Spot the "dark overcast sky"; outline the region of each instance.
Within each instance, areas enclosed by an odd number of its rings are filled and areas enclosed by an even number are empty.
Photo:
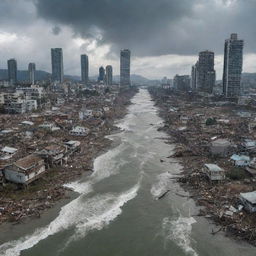
[[[255,31],[256,23],[256,0],[0,0],[0,57],[0,67],[4,66],[7,59],[11,57],[16,57],[21,68],[26,68],[27,62],[36,61],[38,67],[46,70],[50,70],[50,60],[49,56],[51,47],[62,47],[64,51],[65,72],[71,74],[79,74],[79,54],[84,53],[89,54],[91,65],[91,74],[97,73],[97,66],[111,64],[118,70],[118,55],[121,48],[130,48],[133,56],[133,72],[152,77],[172,76],[177,73],[189,73],[191,64],[195,62],[198,52],[206,49],[213,50],[216,54],[216,67],[219,77],[221,77],[223,46],[225,40],[233,32],[237,32],[240,38],[245,40],[245,51],[244,71],[256,72],[255,55],[256,35]]]

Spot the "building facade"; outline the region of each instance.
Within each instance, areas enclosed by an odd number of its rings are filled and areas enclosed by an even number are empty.
[[[198,73],[197,82],[197,86],[199,91],[211,94],[213,93],[213,89],[215,85],[216,78],[216,74],[214,68],[214,53],[210,51],[204,51],[199,53],[199,59],[197,69]]]
[[[98,82],[104,82],[105,78],[105,71],[104,67],[101,66],[99,69],[99,73]]]
[[[174,88],[180,91],[189,91],[191,89],[190,86],[190,76],[188,75],[176,75],[173,80],[173,82]]]
[[[120,85],[123,86],[130,86],[131,83],[130,78],[130,57],[131,55],[130,50],[126,49],[122,50],[121,49],[120,56]]]
[[[108,65],[106,68],[106,85],[112,85],[113,81],[113,69],[111,65]]]
[[[196,91],[198,86],[197,87],[198,81],[198,61],[193,67],[192,65],[191,78],[191,87],[192,91]]]
[[[17,83],[17,61],[14,59],[10,59],[10,61],[9,59],[7,63],[8,65],[8,79],[10,84],[13,85]]]
[[[89,63],[88,56],[86,54],[82,54],[84,55],[81,55],[81,79],[83,84],[88,84],[89,78]]]
[[[238,40],[238,38],[237,34],[231,34],[231,37],[225,41],[224,52],[224,60],[223,81],[223,93],[225,97],[238,97],[240,96],[241,84],[241,78],[243,62],[243,51],[244,41],[242,40]]]
[[[51,49],[51,53],[52,71],[52,82],[64,83],[63,82],[63,75],[64,77],[63,70],[63,55],[62,48],[53,48]]]
[[[29,79],[29,83],[34,84],[35,82],[35,73],[36,67],[35,63],[29,63],[28,67]]]

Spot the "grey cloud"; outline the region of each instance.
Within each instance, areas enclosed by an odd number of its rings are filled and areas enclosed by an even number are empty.
[[[52,29],[52,33],[55,35],[59,35],[61,32],[61,28],[58,26],[54,26]]]
[[[76,34],[86,37],[94,37],[93,28],[97,28],[101,33],[103,37],[98,43],[110,43],[115,51],[121,48],[127,47],[132,49],[134,54],[138,56],[147,55],[156,55],[176,53],[177,54],[194,54],[203,49],[211,49],[220,54],[223,50],[223,43],[230,33],[237,31],[248,43],[246,43],[248,52],[254,52],[254,43],[256,36],[253,32],[256,24],[256,20],[254,17],[256,10],[256,0],[235,0],[231,1],[223,0],[223,6],[220,5],[221,1],[211,0],[98,0],[37,0],[36,5],[39,17],[61,24],[71,26]]]

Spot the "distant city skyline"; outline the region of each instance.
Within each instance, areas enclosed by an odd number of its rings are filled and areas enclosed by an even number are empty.
[[[0,18],[0,68],[7,68],[6,63],[8,59],[13,58],[17,60],[19,70],[26,70],[30,62],[36,63],[37,69],[51,72],[49,49],[54,48],[63,48],[64,74],[81,76],[80,56],[85,53],[90,58],[90,76],[98,75],[98,69],[101,65],[105,67],[110,64],[114,70],[119,70],[119,50],[126,47],[132,51],[132,61],[131,74],[139,74],[151,79],[161,79],[165,76],[172,78],[177,74],[190,74],[191,68],[196,62],[199,52],[210,48],[215,54],[215,67],[217,80],[222,80],[223,64],[223,41],[230,33],[237,33],[246,43],[244,49],[244,59],[243,72],[256,72],[256,36],[254,32],[254,15],[256,11],[256,1],[195,0],[187,1],[183,0],[159,1],[148,0],[146,6],[142,0],[116,3],[112,0],[100,4],[96,2],[89,5],[87,0],[77,1],[58,0],[54,1],[44,0],[35,1],[29,0],[20,0],[12,1],[2,0],[0,4],[1,13]],[[107,9],[106,15],[92,15],[92,8],[97,8],[101,12]],[[75,15],[70,16],[70,9]],[[154,18],[152,18],[152,10],[154,10]],[[58,8],[57,14],[53,10]]]

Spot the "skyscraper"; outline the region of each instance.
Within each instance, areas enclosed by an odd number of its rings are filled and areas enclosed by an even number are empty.
[[[52,70],[52,80],[53,82],[57,82],[62,83],[63,81],[63,57],[62,48],[52,48],[51,51]]]
[[[29,63],[28,68],[29,78],[29,82],[32,84],[34,84],[35,80],[35,73],[36,67],[35,63]]]
[[[105,78],[105,71],[104,67],[101,66],[99,69],[99,73],[98,82],[103,82]]]
[[[224,96],[229,97],[238,97],[240,94],[241,81],[241,77],[243,62],[243,49],[244,41],[242,40],[238,40],[238,38],[237,34],[231,34],[231,37],[225,41],[224,52],[224,60],[223,81],[223,92]]]
[[[130,50],[126,49],[122,50],[121,49],[120,56],[120,85],[123,86],[129,86],[130,84],[130,54],[131,56]]]
[[[198,78],[198,61],[193,67],[192,65],[191,78],[191,85],[192,91],[196,91],[197,90]]]
[[[88,56],[86,54],[82,54],[84,55],[81,55],[81,73],[82,83],[87,84],[89,80],[89,63]]]
[[[214,53],[210,51],[204,51],[199,53],[198,70],[198,78],[197,82],[198,90],[202,92],[210,93],[210,95],[213,91],[213,88],[215,84],[216,78],[216,74],[214,68]]]
[[[14,59],[9,59],[7,63],[8,65],[8,79],[11,85],[13,85],[17,83],[17,61]]]
[[[113,81],[113,69],[111,65],[108,65],[106,68],[106,85],[112,85]]]

